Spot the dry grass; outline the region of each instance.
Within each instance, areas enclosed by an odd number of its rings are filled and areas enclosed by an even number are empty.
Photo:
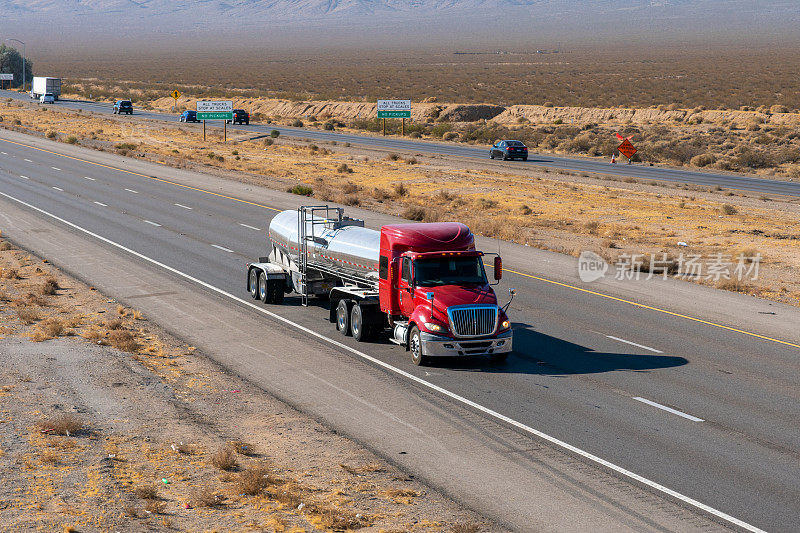
[[[156,499],[147,499],[145,505],[145,510],[152,514],[160,514],[164,512],[166,506],[166,502]]]
[[[41,431],[51,434],[66,436],[73,436],[81,432],[85,429],[83,422],[79,418],[72,414],[68,413],[63,413],[41,421],[37,424]]]
[[[18,317],[23,323],[28,324],[32,324],[36,322],[41,319],[41,315],[37,309],[30,307],[17,307],[15,311]]]
[[[315,509],[313,514],[318,517],[320,525],[329,530],[340,531],[346,531],[358,529],[369,525],[369,520],[365,517],[345,509],[329,507]]]
[[[55,295],[60,288],[59,284],[55,278],[48,278],[45,282],[40,288],[40,292],[42,295],[49,296]]]
[[[126,330],[117,329],[108,332],[107,339],[108,344],[119,350],[132,353],[136,352],[140,346],[135,337],[131,332]]]
[[[390,488],[383,491],[382,493],[386,496],[390,498],[411,498],[419,496],[419,493],[413,490],[409,489]]]
[[[267,487],[276,483],[277,479],[271,476],[269,468],[265,465],[260,464],[249,467],[240,473],[236,478],[235,483],[237,493],[249,495],[256,495],[261,493]]]
[[[449,533],[478,533],[481,527],[475,524],[464,523],[460,523],[452,526]]]
[[[229,444],[219,449],[212,455],[211,460],[212,465],[216,468],[225,471],[230,471],[235,470],[239,466],[235,451]]]
[[[13,268],[2,268],[0,271],[0,279],[18,280],[21,279],[17,269]]]
[[[38,323],[33,332],[31,337],[34,342],[40,342],[60,336],[67,332],[64,321],[58,318],[52,317],[54,318],[48,318]]]
[[[134,488],[134,493],[137,498],[148,500],[154,500],[159,498],[158,492],[158,488],[153,485],[141,485]]]
[[[237,453],[241,455],[248,456],[252,456],[256,454],[255,448],[250,444],[239,440],[235,440],[228,443],[231,448]]]
[[[190,502],[193,507],[210,508],[217,508],[223,506],[225,502],[225,497],[221,494],[208,488],[201,488],[194,491],[193,492],[190,498]]]

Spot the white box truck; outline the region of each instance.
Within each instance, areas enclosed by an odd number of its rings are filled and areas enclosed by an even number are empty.
[[[38,99],[45,94],[52,94],[54,99],[58,101],[61,90],[61,78],[45,77],[40,77],[33,77],[32,86],[30,94],[30,97],[34,99]]]

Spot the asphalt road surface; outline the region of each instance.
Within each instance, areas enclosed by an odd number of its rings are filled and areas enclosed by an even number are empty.
[[[269,306],[268,326],[286,330],[306,342],[320,342],[338,354],[329,375],[348,374],[341,369],[359,358],[393,379],[408,381],[419,396],[441,398],[478,414],[459,430],[467,434],[491,419],[512,435],[534,436],[549,446],[563,449],[592,465],[604,460],[603,468],[661,494],[665,491],[691,513],[700,505],[720,523],[752,530],[795,531],[800,520],[800,391],[797,381],[800,351],[796,329],[777,339],[745,322],[721,328],[701,310],[706,293],[738,311],[767,305],[750,298],[696,288],[698,316],[669,313],[542,279],[540,252],[516,247],[506,257],[507,274],[498,290],[502,301],[507,286],[518,290],[509,312],[514,325],[514,352],[503,366],[479,360],[443,361],[432,367],[413,367],[406,351],[387,342],[363,344],[339,335],[328,321],[324,301],[304,308],[291,295],[284,306]],[[266,253],[266,228],[275,212],[300,205],[302,198],[213,179],[181,185],[178,175],[191,177],[189,173],[4,132],[0,136],[0,225],[34,238],[12,214],[15,209],[51,223],[76,236],[125,254],[150,271],[196,282],[198,291],[216,298],[221,306],[259,315],[225,294],[247,299],[243,263]],[[461,498],[511,528],[522,529],[529,518],[503,515],[502,503],[475,492]],[[513,486],[503,487],[502,480],[489,479],[498,500],[523,498]],[[458,479],[440,482],[435,472],[422,475],[460,497]],[[521,472],[534,466],[525,451],[506,458],[518,462]],[[775,304],[778,318],[796,324],[794,310]],[[90,277],[92,256],[86,254],[80,274]],[[270,344],[253,331],[253,349]],[[201,324],[209,310],[196,308],[193,319]],[[130,281],[120,272],[119,287]],[[378,449],[391,443],[369,443]],[[223,319],[209,314],[209,322]]]
[[[618,164],[612,165],[608,162],[590,158],[569,158],[531,152],[528,161],[512,163],[522,168],[527,165],[574,171],[581,171],[651,180],[656,180],[740,190],[764,194],[773,194],[800,197],[800,182],[767,179],[749,176],[684,170],[639,164]],[[227,128],[267,134],[273,130],[278,130],[282,136],[306,138],[316,141],[334,141],[393,151],[408,151],[430,155],[441,155],[456,159],[488,159],[488,147],[479,147],[468,145],[440,143],[390,137],[369,136],[310,129],[297,128],[267,124],[231,125]],[[113,104],[86,101],[60,100],[54,106],[88,110],[111,114]],[[139,110],[134,109],[135,116],[156,120],[177,121],[179,115]],[[0,95],[22,100],[29,100],[27,95],[13,91],[0,91]],[[222,124],[209,122],[209,126]]]

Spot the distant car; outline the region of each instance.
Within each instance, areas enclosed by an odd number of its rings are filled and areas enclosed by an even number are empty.
[[[225,122],[229,123],[233,122],[233,124],[245,124],[249,125],[249,120],[250,118],[249,113],[242,109],[233,109],[233,119]]]
[[[54,104],[55,102],[55,98],[53,94],[48,93],[41,95],[39,102],[41,104]]]
[[[179,122],[199,122],[197,119],[197,115],[196,111],[190,110],[186,110],[180,115]]]
[[[125,113],[129,115],[133,113],[133,108],[131,100],[118,100],[114,105],[113,110],[113,114],[120,114]]]
[[[524,161],[526,161],[528,157],[528,149],[523,142],[515,140],[504,140],[496,142],[490,149],[490,159],[500,158],[504,160],[514,159],[518,158]]]

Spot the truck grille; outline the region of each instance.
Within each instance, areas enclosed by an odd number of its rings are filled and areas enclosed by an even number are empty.
[[[490,335],[495,332],[497,323],[498,309],[497,305],[483,305],[479,306],[449,307],[447,310],[450,321],[451,329],[454,334],[459,337],[473,337],[485,335]]]

